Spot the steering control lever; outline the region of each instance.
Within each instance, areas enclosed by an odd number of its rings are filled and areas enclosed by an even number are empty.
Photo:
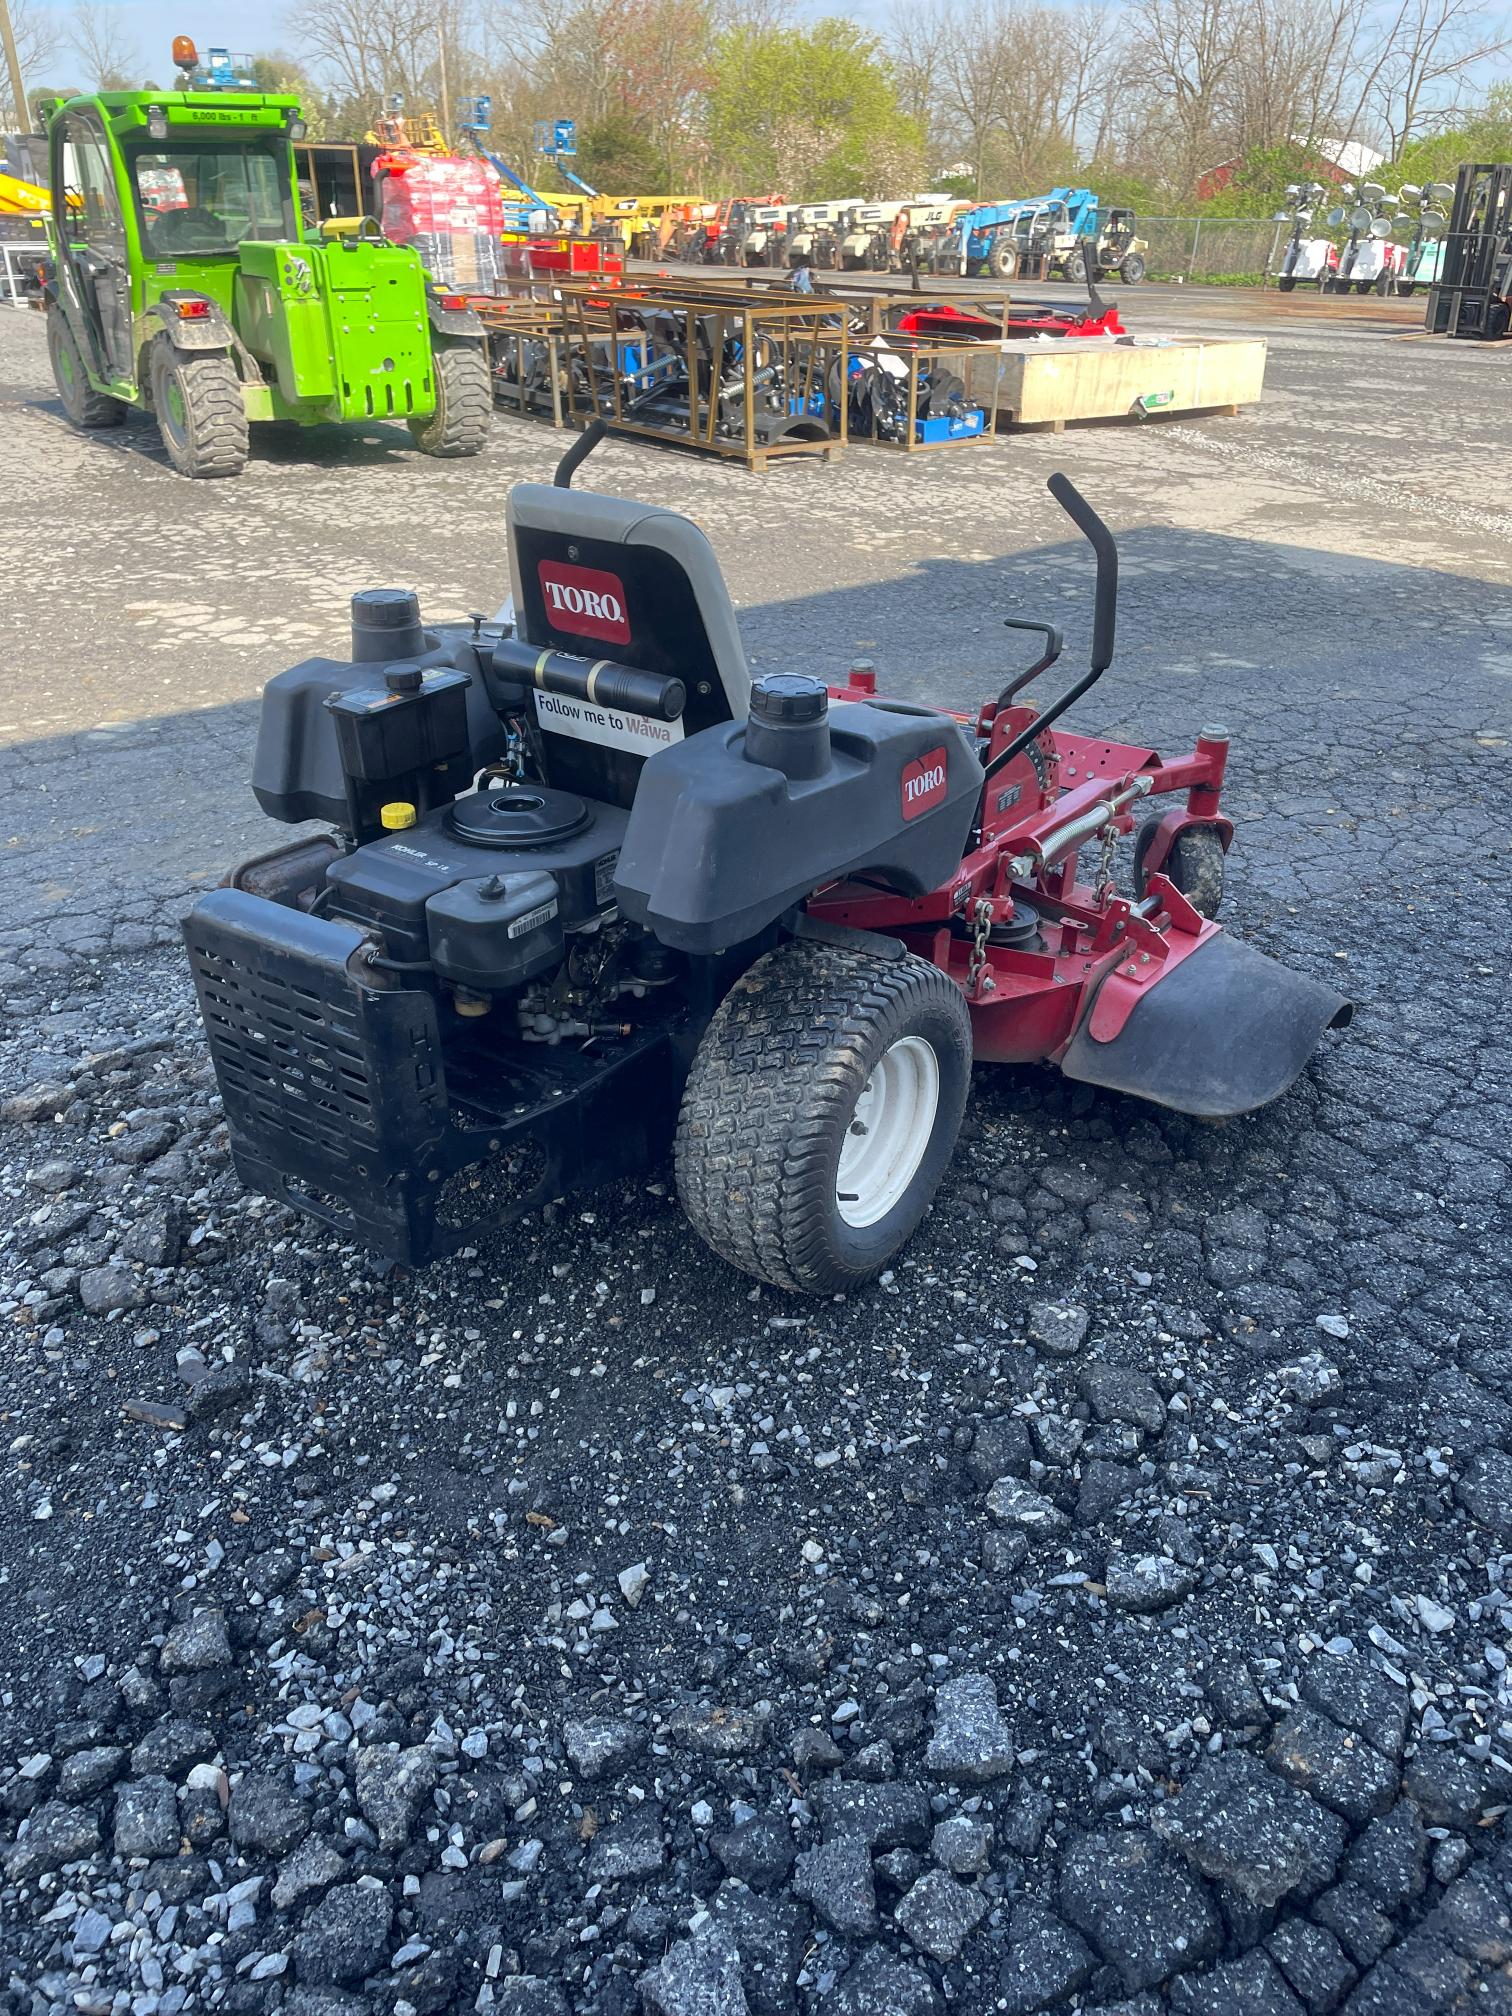
[[[1058,471],[1048,478],[1047,488],[1092,545],[1097,560],[1091,669],[999,751],[984,768],[985,784],[1096,684],[1114,655],[1118,572],[1117,546],[1107,526],[1064,474]],[[1033,677],[1044,665],[1035,667],[1027,677]]]

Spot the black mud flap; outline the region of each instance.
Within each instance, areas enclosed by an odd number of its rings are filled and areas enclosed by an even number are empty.
[[[1277,1097],[1295,1081],[1326,1029],[1347,1027],[1353,1012],[1351,1004],[1329,986],[1291,970],[1222,931],[1179,962],[1138,1001],[1120,1033],[1107,1043],[1091,1036],[1087,1012],[1061,1061],[1066,1076],[1201,1117],[1220,1117],[1252,1111]]]

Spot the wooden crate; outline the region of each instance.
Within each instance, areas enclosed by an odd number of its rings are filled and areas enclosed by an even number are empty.
[[[1048,340],[1012,339],[977,346],[969,353],[968,392],[975,402],[996,409],[998,424],[1061,430],[1069,422],[1215,410],[1232,412],[1261,398],[1266,352],[1264,339],[1176,339],[1129,343],[1100,338],[1065,338]]]

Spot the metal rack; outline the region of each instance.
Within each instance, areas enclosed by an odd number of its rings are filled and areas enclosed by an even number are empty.
[[[845,383],[850,342],[845,318],[796,295],[776,301],[715,289],[606,289],[563,286],[560,309],[570,419],[577,425],[599,417],[615,432],[692,448],[760,470],[781,459],[834,459],[846,440],[844,400],[837,396]]]

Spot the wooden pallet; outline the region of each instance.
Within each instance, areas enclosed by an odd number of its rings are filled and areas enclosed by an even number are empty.
[[[968,394],[973,401],[996,410],[998,425],[1060,432],[1068,423],[1203,412],[1231,413],[1261,398],[1266,352],[1264,339],[1180,339],[1132,344],[1104,338],[1063,338],[1044,341],[1016,339],[981,345],[966,353]]]

